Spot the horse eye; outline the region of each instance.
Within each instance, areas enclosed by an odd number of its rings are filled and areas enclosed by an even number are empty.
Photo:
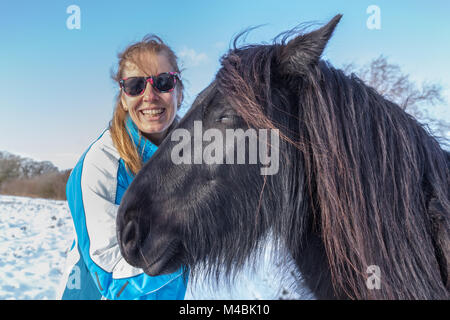
[[[233,121],[233,119],[236,117],[233,115],[224,115],[220,116],[217,120],[216,118],[216,122],[221,122],[225,123]]]

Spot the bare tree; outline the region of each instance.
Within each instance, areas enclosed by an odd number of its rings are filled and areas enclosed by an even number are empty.
[[[4,152],[0,152],[0,186],[5,181],[17,178],[20,176],[20,157]]]
[[[434,119],[430,117],[427,111],[429,107],[439,104],[445,104],[446,102],[442,94],[442,87],[438,84],[427,82],[423,82],[420,87],[410,80],[408,75],[403,73],[398,65],[389,63],[386,57],[380,55],[379,57],[372,60],[369,64],[359,67],[352,63],[345,64],[342,69],[347,74],[354,73],[368,85],[374,88],[387,99],[396,103],[407,112],[412,115],[422,123],[427,124],[433,131],[435,135],[439,136],[443,141],[448,135],[450,131],[450,123],[441,119]]]

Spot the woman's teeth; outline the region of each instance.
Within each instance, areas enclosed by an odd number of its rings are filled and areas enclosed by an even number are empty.
[[[150,115],[152,116],[162,114],[160,113],[164,112],[164,109],[163,108],[158,108],[160,109],[143,110],[141,112],[146,115]]]

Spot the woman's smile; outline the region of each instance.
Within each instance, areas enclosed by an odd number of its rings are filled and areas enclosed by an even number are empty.
[[[166,108],[151,108],[147,109],[143,109],[139,110],[140,114],[145,120],[150,121],[154,121],[163,120],[162,118],[165,116],[166,112]]]

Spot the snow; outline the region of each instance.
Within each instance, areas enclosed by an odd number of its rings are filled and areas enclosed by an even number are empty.
[[[0,300],[11,299],[56,299],[64,268],[67,252],[73,241],[73,224],[66,201],[61,201],[0,195]],[[230,285],[225,284],[225,279],[218,284],[207,281],[190,282],[186,295],[186,299],[308,299],[312,298],[311,294],[305,289],[298,290],[293,287],[295,270],[290,271],[280,267],[287,261],[276,261],[269,244],[260,262],[256,268],[249,267],[243,270]]]
[[[60,201],[8,196],[0,195],[0,299],[56,299],[56,288],[59,284],[65,262],[66,252],[73,240],[73,229],[69,210],[65,201]]]

